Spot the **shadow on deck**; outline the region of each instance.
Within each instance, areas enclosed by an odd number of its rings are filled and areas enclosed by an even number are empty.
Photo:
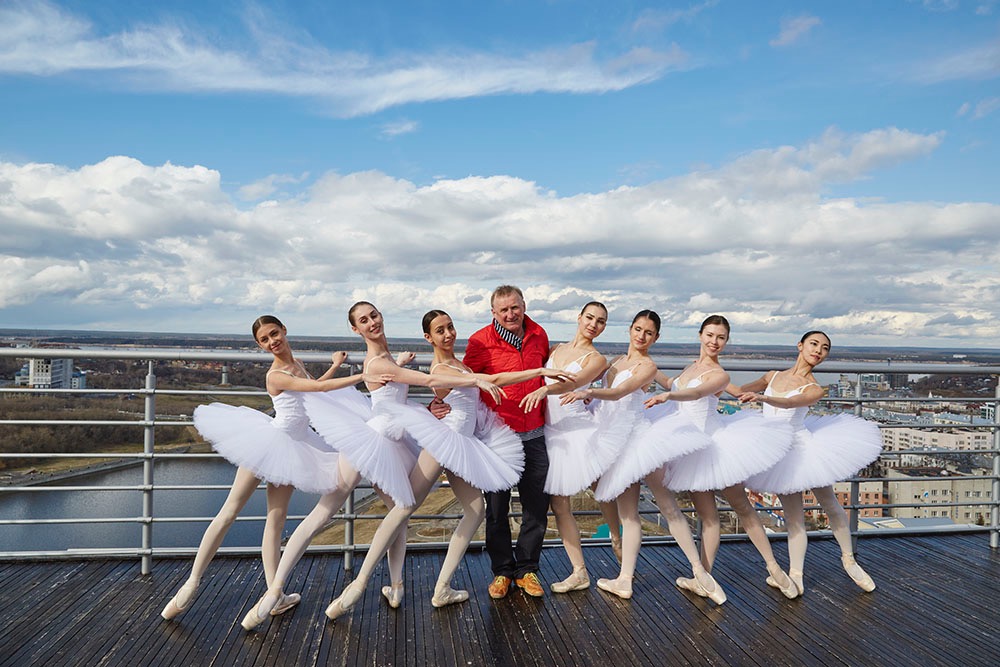
[[[322,610],[350,579],[337,555],[306,556],[295,571],[289,590],[303,593],[300,607],[248,634],[238,622],[265,589],[259,560],[221,557],[212,563],[193,608],[174,622],[160,620],[159,610],[187,576],[189,560],[159,560],[151,576],[140,576],[137,561],[0,562],[0,665],[615,665],[721,664],[740,665],[996,665],[1000,628],[1000,555],[990,550],[985,534],[861,539],[858,558],[880,586],[865,595],[840,568],[839,551],[832,540],[813,540],[808,553],[805,596],[791,602],[765,585],[763,563],[748,542],[724,543],[714,572],[730,598],[722,607],[678,591],[671,582],[688,571],[677,547],[645,546],[641,552],[633,600],[621,601],[595,589],[536,600],[514,590],[506,600],[492,602],[485,590],[491,573],[485,553],[469,553],[456,575],[455,586],[469,589],[470,602],[436,611],[429,600],[443,553],[411,553],[406,566],[406,598],[400,610],[389,609],[378,593],[386,574],[380,570],[355,610],[335,623],[327,622]],[[618,567],[608,547],[585,549],[592,578],[615,575]],[[544,550],[542,576],[549,583],[569,573],[562,549]],[[784,562],[784,543],[775,547]]]

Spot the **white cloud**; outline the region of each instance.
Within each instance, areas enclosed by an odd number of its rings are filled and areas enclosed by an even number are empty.
[[[663,51],[637,47],[604,60],[591,42],[519,54],[501,54],[478,51],[427,53],[401,53],[380,60],[364,53],[331,51],[300,32],[286,37],[279,22],[250,10],[246,18],[253,43],[242,49],[222,47],[192,28],[171,23],[149,24],[112,34],[100,35],[88,21],[46,2],[0,5],[0,72],[41,76],[102,72],[119,77],[119,85],[129,88],[177,91],[246,92],[283,95],[319,100],[332,114],[345,117],[362,115],[404,104],[501,94],[560,93],[588,94],[615,91],[650,82],[686,65],[687,55],[675,45]]]
[[[980,119],[985,117],[1000,108],[1000,97],[994,97],[982,100],[976,104],[973,114],[973,119]]]
[[[402,119],[388,123],[382,125],[380,134],[383,138],[390,139],[398,136],[415,132],[419,129],[419,123],[415,121],[407,119]]]
[[[934,59],[921,64],[911,73],[914,80],[924,83],[937,83],[957,80],[974,79],[990,79],[1000,75],[1000,40],[993,40],[992,42],[976,45],[958,52]]]
[[[281,185],[294,184],[300,183],[309,177],[308,171],[298,176],[287,174],[275,174],[269,175],[257,181],[250,183],[239,188],[238,193],[241,200],[248,201],[256,201],[272,195],[279,191]]]
[[[770,41],[769,44],[776,47],[787,46],[796,43],[813,29],[822,23],[818,17],[807,15],[795,17],[783,19],[781,22],[779,35]]]
[[[690,22],[705,10],[710,9],[718,5],[718,0],[706,0],[703,2],[694,4],[684,9],[670,9],[666,10],[654,9],[646,9],[642,10],[631,26],[632,32],[659,32],[679,22]]]
[[[71,312],[76,327],[104,321],[135,328],[145,312],[161,326],[168,312],[191,329],[222,327],[268,310],[291,316],[312,333],[347,334],[345,308],[360,297],[373,300],[386,311],[393,336],[417,336],[420,315],[431,306],[450,310],[465,334],[488,317],[488,295],[494,285],[512,281],[525,288],[530,313],[560,337],[568,335],[580,304],[596,297],[611,307],[613,324],[606,337],[623,339],[622,327],[637,309],[652,307],[663,314],[668,341],[714,310],[732,317],[741,341],[784,340],[794,331],[821,326],[848,340],[923,343],[961,338],[963,344],[993,344],[1000,317],[1000,206],[985,203],[891,202],[825,196],[830,185],[869,177],[872,171],[922,157],[940,145],[943,136],[886,128],[856,135],[832,129],[805,144],[752,151],[721,166],[643,185],[564,197],[514,176],[471,177],[419,185],[375,171],[324,175],[304,184],[297,196],[240,207],[222,192],[220,174],[206,167],[153,166],[118,156],[74,170],[54,165],[0,163],[0,226],[9,231],[0,238],[0,320],[24,327],[26,313]]]
[[[956,113],[956,117],[963,117],[971,110],[972,106],[969,102],[964,102],[959,108]]]

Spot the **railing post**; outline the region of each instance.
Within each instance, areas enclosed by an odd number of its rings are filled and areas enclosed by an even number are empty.
[[[354,510],[355,512],[354,502],[355,490],[352,489],[346,499],[344,510],[345,514],[344,529],[344,543],[343,566],[345,570],[351,570],[353,567],[353,559],[355,543],[354,532]]]
[[[1000,428],[995,428],[993,435],[993,471],[990,543],[992,549],[1000,548]],[[1000,424],[1000,377],[998,377],[998,385],[995,391],[994,414],[994,425]]]
[[[221,379],[220,386],[229,386],[229,376],[228,378],[229,369],[228,365],[224,362],[221,369]]]
[[[143,511],[141,573],[145,575],[150,574],[152,565],[152,531],[154,462],[152,458],[155,440],[155,397],[156,377],[154,373],[154,362],[149,360],[145,386],[146,390],[145,399],[144,453],[146,457],[143,461]]]
[[[855,478],[850,482],[849,501],[849,523],[851,535],[851,542],[852,552],[857,553],[857,539],[859,528],[859,518],[860,514],[857,506],[859,502],[860,494],[860,483]],[[855,416],[862,418],[862,387],[861,374],[858,373],[855,394],[857,401],[855,402],[854,411]]]

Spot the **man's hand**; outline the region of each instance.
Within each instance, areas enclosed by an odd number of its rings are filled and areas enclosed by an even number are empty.
[[[442,419],[451,412],[451,406],[440,398],[436,397],[428,404],[428,409],[435,418]]]

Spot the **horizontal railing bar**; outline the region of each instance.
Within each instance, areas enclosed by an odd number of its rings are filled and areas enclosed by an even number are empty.
[[[107,359],[153,361],[187,361],[248,362],[262,364],[270,364],[272,359],[267,353],[259,351],[211,350],[183,348],[123,349],[104,350],[71,348],[0,348],[0,357],[31,358]],[[946,374],[956,375],[1000,375],[1000,366],[973,364],[954,364],[935,362],[851,361],[827,360],[821,370],[826,373]],[[768,371],[789,363],[794,359],[739,359],[731,358],[726,360],[726,369],[746,371]],[[670,356],[656,352],[651,356],[657,365],[666,369],[682,369],[690,363],[689,357],[697,353],[681,351]],[[330,363],[330,352],[296,351],[296,358],[308,363]],[[364,362],[364,352],[348,352],[346,363],[358,365]],[[418,352],[414,364],[427,366],[432,362],[432,353]],[[465,348],[461,343],[456,351],[459,355]]]

